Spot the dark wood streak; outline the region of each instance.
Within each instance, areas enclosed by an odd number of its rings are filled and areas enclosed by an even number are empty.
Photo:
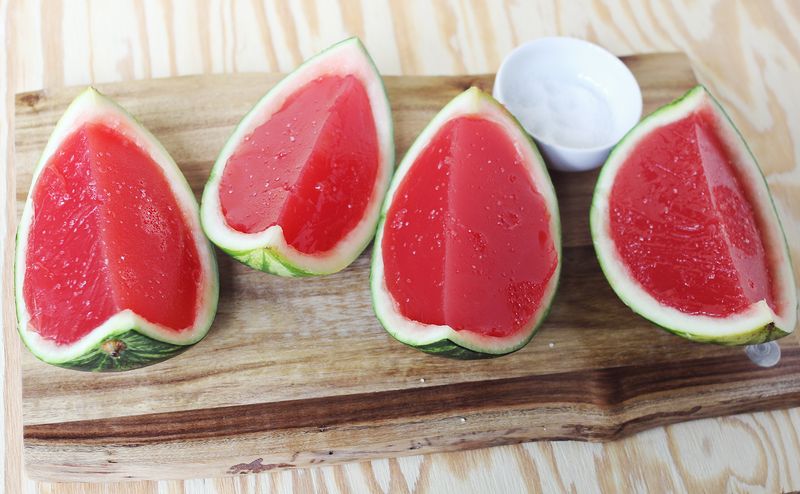
[[[242,463],[231,466],[227,473],[230,474],[245,474],[260,473],[277,468],[290,468],[296,466],[288,463],[266,464],[262,464],[264,458],[259,458],[249,463]]]
[[[19,106],[24,105],[29,107],[34,111],[37,104],[42,98],[42,91],[35,91],[33,92],[24,93],[16,95],[16,105]]]
[[[672,365],[640,365],[478,382],[360,394],[113,418],[26,426],[24,430],[25,442],[137,445],[253,434],[264,434],[291,429],[306,429],[322,434],[332,429],[399,420],[403,421],[464,415],[479,418],[481,414],[496,411],[529,415],[544,413],[552,415],[552,423],[558,423],[558,406],[578,407],[598,416],[586,424],[565,424],[563,439],[594,440],[615,439],[650,427],[692,419],[717,416],[733,411],[748,411],[766,408],[780,408],[800,405],[800,385],[794,377],[786,374],[785,368],[800,365],[800,349],[793,348],[784,352],[779,366],[759,371],[756,379],[752,375],[753,365],[744,356],[709,358],[677,362]],[[640,413],[649,401],[666,391],[684,398],[692,404],[688,410],[652,413]],[[756,382],[767,383],[777,393],[788,386],[792,392],[733,400],[726,399],[737,385],[739,375],[751,386]],[[522,427],[521,431],[530,439],[537,439],[536,435]],[[424,426],[419,429],[423,437],[430,432]]]

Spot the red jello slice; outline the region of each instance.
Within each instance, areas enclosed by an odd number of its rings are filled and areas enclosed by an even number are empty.
[[[611,234],[616,247],[635,280],[659,302],[689,314],[722,317],[741,312],[755,302],[763,299],[776,310],[771,276],[757,218],[725,145],[718,135],[710,109],[703,109],[653,132],[640,142],[620,168],[609,201]]]
[[[550,231],[550,214],[544,199],[538,191],[514,143],[499,124],[476,116],[461,116],[446,123],[417,158],[397,190],[387,215],[382,247],[387,286],[403,316],[427,324],[448,325],[457,330],[464,330],[500,337],[511,335],[530,322],[540,305],[543,291],[557,268],[557,254]]]
[[[301,252],[309,254],[329,251],[359,223],[372,196],[379,163],[379,150],[376,129],[366,88],[357,77],[349,76],[323,76],[310,82],[295,92],[271,118],[252,131],[228,159],[220,184],[219,193],[223,216],[230,227],[244,233],[258,233],[274,225],[280,225],[288,244]]]
[[[191,327],[195,319],[201,268],[193,238],[162,169],[138,146],[118,131],[101,124],[91,123],[84,125],[67,137],[45,166],[33,192],[33,220],[29,232],[23,293],[31,319],[31,328],[45,338],[59,344],[70,344],[80,339],[117,312],[128,308],[149,321],[177,331]]]

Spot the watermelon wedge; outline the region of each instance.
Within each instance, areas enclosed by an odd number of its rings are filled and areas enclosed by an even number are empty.
[[[200,227],[198,207],[192,192],[176,164],[156,139],[124,110],[91,87],[76,97],[56,126],[36,168],[18,229],[15,259],[15,289],[19,332],[25,344],[39,359],[58,366],[87,371],[122,371],[155,363],[179,353],[205,336],[215,316],[218,296],[218,279],[214,254]]]
[[[676,101],[657,110],[629,132],[611,153],[598,178],[590,215],[592,235],[598,258],[606,277],[622,301],[639,314],[671,332],[696,341],[731,345],[756,344],[779,338],[795,330],[798,301],[787,244],[765,180],[751,152],[727,115],[705,88],[698,86]]]
[[[512,116],[490,96],[472,87],[447,104],[421,133],[400,164],[388,192],[374,246],[371,283],[374,311],[386,330],[399,341],[430,353],[465,359],[499,356],[520,349],[530,340],[547,313],[556,290],[561,264],[560,222],[554,189],[537,148]]]
[[[331,47],[307,61],[270,90],[241,121],[217,158],[204,192],[201,207],[202,224],[208,236],[216,245],[239,261],[256,269],[283,276],[323,275],[339,271],[356,259],[372,238],[377,223],[379,210],[393,168],[394,150],[390,108],[382,81],[366,50],[357,38],[350,38]]]

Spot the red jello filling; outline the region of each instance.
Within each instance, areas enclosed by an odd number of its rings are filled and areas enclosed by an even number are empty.
[[[280,225],[288,244],[301,252],[309,254],[328,251],[353,230],[362,218],[371,199],[379,164],[379,148],[376,128],[367,92],[361,81],[352,75],[344,76],[325,76],[313,80],[294,93],[272,117],[252,131],[229,158],[220,183],[219,196],[224,218],[230,227],[245,233],[261,232],[274,225]]]
[[[162,169],[138,146],[118,131],[101,124],[85,124],[69,136],[46,164],[33,191],[33,220],[29,231],[23,292],[32,330],[58,344],[70,344],[80,339],[115,313],[129,308],[151,322],[179,331],[191,327],[195,319],[202,273],[197,250],[193,238]]]
[[[557,266],[557,254],[550,231],[550,215],[545,200],[538,191],[514,143],[498,123],[472,116],[453,119],[444,125],[415,161],[397,190],[387,215],[382,247],[387,286],[401,313],[407,318],[427,324],[448,325],[457,330],[466,330],[497,337],[509,336],[527,324],[540,307],[542,295]]]

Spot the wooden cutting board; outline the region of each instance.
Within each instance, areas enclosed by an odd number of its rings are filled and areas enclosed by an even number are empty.
[[[283,279],[251,270],[220,254],[221,297],[216,323],[204,341],[176,358],[151,367],[116,375],[97,375],[64,370],[41,363],[26,351],[22,357],[25,464],[30,477],[55,481],[206,477],[425,452],[473,448],[531,440],[612,440],[654,426],[719,415],[800,405],[800,344],[795,334],[781,341],[784,356],[778,366],[764,370],[750,363],[741,349],[694,344],[660,331],[628,310],[613,293],[597,265],[588,230],[588,210],[596,173],[553,174],[562,214],[564,255],[562,280],[552,311],[539,334],[521,351],[499,359],[459,362],[422,353],[395,342],[379,325],[372,312],[368,287],[369,249],[345,272],[323,278]],[[236,74],[125,82],[98,86],[128,109],[160,139],[181,166],[198,197],[216,154],[238,120],[280,75]],[[473,84],[490,90],[492,75],[453,77],[386,77],[394,115],[398,158],[430,118],[452,97]],[[81,88],[69,88],[16,95],[16,162],[8,171],[16,175],[17,213],[21,210],[35,164],[58,117]],[[625,58],[642,86],[646,113],[678,96],[696,83],[689,61],[681,54],[657,54]]]

